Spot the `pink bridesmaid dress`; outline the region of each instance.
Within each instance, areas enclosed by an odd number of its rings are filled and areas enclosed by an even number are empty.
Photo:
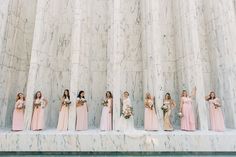
[[[69,106],[65,104],[64,103],[61,107],[60,114],[59,112],[59,117],[57,129],[59,131],[64,131],[68,130],[68,126],[69,112]]]
[[[77,115],[76,130],[79,131],[87,130],[88,128],[88,116],[87,103],[84,103],[84,104],[77,107],[76,109]]]
[[[112,130],[112,116],[111,112],[112,106],[112,99],[108,99],[108,101],[107,106],[104,106],[102,112],[100,126],[100,130],[107,131]]]
[[[191,98],[187,97],[183,97],[181,98],[183,103],[182,110],[183,117],[181,119],[181,130],[189,131],[193,131],[196,130],[195,121],[194,113],[193,110],[192,106],[192,102]]]
[[[24,110],[23,105],[24,107],[24,101],[22,100],[18,100],[15,104],[15,108],[13,114],[12,130],[15,131],[19,131],[23,130],[24,126]]]
[[[218,98],[211,100],[209,100],[209,106],[210,118],[211,126],[211,130],[216,131],[224,131],[225,129],[224,119],[223,116],[222,112],[221,107],[217,107],[213,104],[219,104],[220,106],[220,102]]]
[[[41,100],[37,100],[41,102],[41,105],[37,107],[34,106],[33,116],[32,118],[31,129],[35,131],[36,130],[42,130],[44,127],[44,110],[45,104],[43,100],[44,99],[39,99]]]
[[[150,107],[145,107],[145,111],[144,124],[144,129],[148,131],[154,131],[159,130],[158,122],[157,120],[157,116],[154,108],[152,109],[148,108]],[[151,99],[146,101],[149,101],[147,102],[149,105],[149,106],[153,105],[153,101]]]

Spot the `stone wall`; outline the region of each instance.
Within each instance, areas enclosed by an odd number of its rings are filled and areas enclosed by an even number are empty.
[[[204,96],[213,89],[221,99],[227,128],[236,128],[236,98],[236,86],[235,82],[236,76],[236,30],[236,15],[235,0],[224,1],[220,0],[194,0],[190,1],[178,0],[53,0],[4,0],[0,0],[0,101],[1,105],[0,114],[0,128],[10,128],[16,93],[22,91],[27,94],[27,107],[25,115],[25,127],[29,129],[32,111],[33,94],[39,89],[49,101],[49,105],[46,110],[46,127],[55,128],[57,123],[60,99],[65,88],[70,89],[73,103],[79,90],[85,90],[89,106],[89,124],[91,129],[99,127],[102,106],[100,104],[106,90],[111,90],[114,95],[114,128],[120,113],[120,97],[123,91],[128,90],[133,103],[135,112],[135,126],[139,128],[143,126],[144,109],[143,104],[144,94],[148,91],[155,95],[157,102],[158,119],[162,124],[162,113],[160,109],[164,93],[169,91],[179,106],[179,99],[182,89],[187,89],[190,94],[193,87],[197,85],[197,93],[195,103],[195,111],[199,129],[207,130],[209,126],[207,104],[204,100]],[[75,106],[71,106],[70,111],[70,131],[75,128]],[[175,128],[179,128],[179,120],[176,116],[177,108],[173,112],[173,121]]]

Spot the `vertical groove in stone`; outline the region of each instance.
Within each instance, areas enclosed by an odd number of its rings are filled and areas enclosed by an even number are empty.
[[[43,1],[38,0],[36,6],[36,10],[35,27],[33,37],[33,41],[32,48],[30,64],[29,72],[28,77],[27,86],[27,90],[26,97],[27,95],[26,103],[26,107],[24,117],[24,125],[26,130],[29,130],[30,128],[32,115],[33,109],[33,95],[36,89],[35,88],[36,83],[37,73],[39,69],[39,56],[40,52],[37,49],[37,45],[39,41],[39,40],[37,37],[37,35],[41,32],[41,28],[43,24],[42,17],[43,17],[42,12],[40,6],[42,6]]]
[[[199,7],[200,1],[196,0],[192,1],[183,1],[179,0],[181,1],[175,2],[179,5],[174,12],[180,12],[179,17],[177,16],[179,24],[177,28],[177,33],[179,34],[176,38],[181,40],[182,46],[178,45],[178,49],[177,50],[179,54],[178,56],[183,57],[179,59],[184,63],[180,66],[184,66],[181,68],[182,72],[182,78],[179,78],[183,89],[187,87],[189,94],[191,94],[192,89],[195,85],[197,87],[196,100],[196,104],[195,108],[196,112],[196,117],[198,120],[198,128],[202,130],[208,130],[208,124],[206,120],[207,118],[206,114],[207,112],[204,98],[205,94],[204,87],[203,71],[202,65],[201,58],[199,38],[199,20],[198,22],[199,14],[197,11],[197,7]]]
[[[114,0],[113,3],[111,1],[110,3],[111,11],[111,19],[110,24],[111,22],[110,30],[108,34],[108,38],[110,43],[110,47],[108,50],[108,59],[109,57],[108,65],[110,65],[108,68],[108,80],[109,84],[108,87],[110,87],[113,94],[113,129],[117,131],[117,126],[120,115],[120,105],[121,91],[120,87],[121,79],[121,56],[123,52],[123,49],[121,41],[121,23],[120,19],[121,13],[120,6],[121,0]]]
[[[205,1],[204,6],[205,4],[205,15],[207,23],[207,29],[208,33],[207,40],[211,54],[210,56],[209,56],[211,60],[212,80],[214,83],[214,88],[217,95],[221,98],[225,115],[226,126],[230,128],[236,128],[236,111],[235,107],[236,103],[235,96],[236,86],[232,85],[236,78],[236,65],[234,59],[236,56],[236,49],[235,45],[236,41],[236,34],[235,30],[236,26],[235,4],[231,1],[219,1],[221,0],[215,1],[211,0],[209,1]]]

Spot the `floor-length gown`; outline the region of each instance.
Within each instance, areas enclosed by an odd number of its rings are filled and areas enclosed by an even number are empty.
[[[167,106],[167,110],[165,111],[163,111],[163,130],[168,131],[172,131],[173,129],[172,123],[171,122],[171,118],[172,106],[171,101],[164,101],[164,105]]]
[[[77,118],[76,119],[77,123],[76,121],[76,130],[79,131],[87,130],[88,128],[88,116],[87,103],[85,103],[87,102],[83,103],[83,105],[78,106],[76,109]]]
[[[153,105],[154,105],[152,100],[150,98],[149,100],[145,100],[148,101],[145,103],[147,103],[148,106],[147,106],[145,106],[145,110],[144,125],[144,129],[148,131],[154,131],[159,129],[157,115],[154,107]],[[152,106],[153,106],[152,108],[148,107],[149,106]]]
[[[108,101],[107,106],[105,106],[103,107],[102,112],[100,124],[100,130],[107,131],[112,130],[112,111],[111,113],[112,109],[112,99],[108,99]]]
[[[213,104],[217,104],[220,105],[220,102],[218,98],[211,100],[209,100],[209,106],[210,118],[211,126],[211,130],[216,131],[224,131],[225,129],[225,127],[223,115],[221,108],[222,107],[217,107]]]
[[[13,114],[12,130],[15,131],[19,131],[23,130],[24,126],[24,101],[22,100],[17,100],[17,103],[16,101],[15,106]]]
[[[64,131],[68,130],[68,126],[69,112],[69,105],[65,103],[67,102],[63,101],[62,104],[61,109],[59,115],[58,123],[57,128],[58,131]]]
[[[124,117],[122,114],[119,120],[118,129],[120,131],[131,131],[135,130],[134,127],[134,119],[132,114],[128,119],[124,118]],[[122,113],[126,108],[131,107],[132,107],[132,106],[131,102],[129,98],[125,99],[123,101]]]
[[[40,105],[38,106],[34,106],[33,113],[32,121],[31,125],[31,129],[34,130],[40,130],[44,129],[44,113],[45,101],[41,98],[42,99],[38,99],[34,102],[40,103]]]
[[[188,97],[183,97],[181,98],[183,103],[182,110],[183,117],[181,119],[181,129],[187,131],[192,131],[196,130],[195,122],[195,118],[193,110],[192,101],[192,99]]]

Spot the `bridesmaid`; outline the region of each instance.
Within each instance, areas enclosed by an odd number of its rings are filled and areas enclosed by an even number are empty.
[[[44,127],[44,108],[47,106],[48,102],[47,100],[43,98],[41,91],[37,91],[34,97],[33,106],[33,113],[31,125],[31,129],[34,131],[39,131],[43,129]]]
[[[13,131],[22,131],[24,126],[24,116],[25,102],[25,98],[23,94],[22,93],[18,93],[17,96],[16,100],[15,107],[13,114],[12,130]]]
[[[84,91],[80,91],[77,97],[76,105],[77,109],[76,108],[77,115],[76,130],[78,131],[87,130],[88,128],[88,109],[87,102],[84,95],[85,95],[85,92]]]
[[[64,95],[63,93],[60,109],[59,118],[57,128],[58,131],[64,131],[68,130],[68,124],[69,112],[69,108],[70,102],[71,104],[69,91],[70,90],[66,89],[64,91]]]
[[[172,125],[171,122],[171,115],[172,109],[176,107],[176,102],[175,104],[174,100],[171,99],[171,97],[170,93],[166,93],[165,96],[164,100],[163,101],[163,108],[162,106],[163,112],[163,120],[164,122],[163,127],[165,131],[172,131],[174,130]]]
[[[146,93],[146,97],[144,103],[145,110],[144,125],[144,129],[148,131],[155,131],[159,129],[158,124],[157,117],[154,104],[154,97],[151,96],[150,93]]]
[[[216,131],[224,131],[225,129],[224,119],[223,116],[221,108],[221,106],[219,98],[216,97],[215,92],[210,92],[210,94],[209,95],[205,97],[206,101],[210,102],[209,103],[210,120],[211,124],[211,130]]]
[[[182,91],[182,95],[180,105],[180,110],[179,110],[182,116],[181,117],[181,130],[188,131],[194,131],[196,130],[195,121],[195,116],[193,110],[192,97],[195,96],[196,92],[196,87],[195,87],[192,93],[192,96],[188,96],[188,94],[186,90],[184,90]]]
[[[109,91],[107,91],[106,94],[106,98],[103,103],[103,107],[104,105],[102,112],[100,126],[100,130],[105,131],[113,130],[112,129],[112,98],[113,100],[112,93]]]

